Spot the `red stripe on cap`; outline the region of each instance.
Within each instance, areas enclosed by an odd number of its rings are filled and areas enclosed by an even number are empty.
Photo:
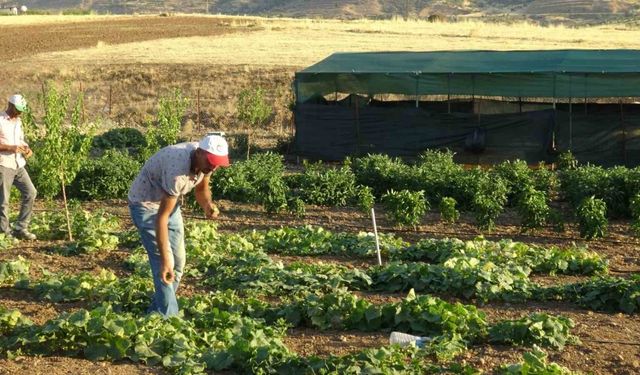
[[[211,166],[217,166],[226,167],[230,165],[230,163],[228,155],[217,155],[207,152],[207,158]]]

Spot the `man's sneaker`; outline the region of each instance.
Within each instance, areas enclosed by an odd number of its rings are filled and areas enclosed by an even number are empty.
[[[36,235],[32,233],[25,229],[23,230],[17,230],[13,231],[12,235],[17,238],[27,240],[36,240]]]

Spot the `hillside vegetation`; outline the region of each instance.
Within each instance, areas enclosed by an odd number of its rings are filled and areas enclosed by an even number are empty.
[[[629,19],[640,12],[640,1],[634,0],[500,0],[496,1],[480,0],[318,0],[311,1],[301,0],[185,0],[181,1],[173,0],[160,1],[150,0],[23,0],[24,4],[34,11],[43,11],[56,12],[74,9],[78,11],[121,14],[126,13],[170,13],[174,12],[193,13],[214,13],[250,15],[348,19],[369,18],[387,19],[396,17],[403,18],[427,18],[437,16],[437,19],[456,19],[469,17],[511,20],[518,19],[531,19],[551,22],[596,23]],[[15,4],[4,1],[5,5]]]

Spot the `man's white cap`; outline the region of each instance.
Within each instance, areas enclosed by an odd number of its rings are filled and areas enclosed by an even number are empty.
[[[228,153],[228,145],[226,140],[222,137],[218,135],[206,135],[199,143],[199,148],[207,152],[207,158],[209,162],[212,166],[217,166],[226,167],[230,165]]]
[[[16,95],[12,95],[9,99],[9,103],[12,103],[18,111],[22,112],[26,111],[27,103],[23,96],[19,94],[14,94]]]

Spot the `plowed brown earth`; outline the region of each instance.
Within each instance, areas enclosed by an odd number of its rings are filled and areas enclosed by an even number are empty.
[[[65,51],[96,46],[98,43],[117,44],[168,38],[217,35],[233,32],[227,21],[210,17],[173,16],[169,17],[153,16],[121,17],[108,20],[80,21],[74,22],[71,17],[68,22],[52,23],[45,27],[41,24],[23,25],[8,25],[0,26],[0,48],[3,52],[4,60],[10,60],[31,56],[44,52]]]
[[[571,369],[596,374],[640,374],[640,319],[639,315],[613,314],[593,312],[565,302],[532,302],[522,303],[492,303],[478,306],[486,314],[489,323],[504,319],[516,319],[533,312],[543,312],[570,317],[577,325],[572,332],[580,338],[581,344],[567,347],[562,351],[549,351],[549,358]],[[218,220],[221,230],[232,231],[312,224],[321,225],[336,231],[370,230],[370,219],[355,210],[336,208],[328,209],[309,207],[305,219],[282,216],[266,215],[258,206],[220,201],[224,212]],[[112,363],[62,357],[40,358],[21,357],[13,360],[0,359],[0,374],[165,374],[163,369],[126,362]],[[129,252],[124,249],[107,254],[67,257],[48,253],[46,249],[51,243],[37,241],[0,253],[0,261],[11,260],[20,254],[32,263],[32,276],[38,277],[40,267],[56,272],[96,271],[105,267],[124,277],[128,272],[122,265]],[[290,329],[284,343],[301,356],[355,353],[363,349],[387,345],[389,332],[322,331],[305,328]],[[611,234],[607,239],[584,244],[612,261],[612,268],[621,271],[640,271],[640,254],[637,249],[638,241],[628,233],[628,223],[616,222],[610,228]],[[85,307],[84,303],[46,303],[38,300],[28,293],[10,288],[0,288],[0,306],[18,310],[39,324],[62,313]],[[421,238],[452,236],[471,238],[479,234],[470,217],[464,217],[456,226],[440,223],[437,213],[432,212],[415,231],[399,230],[391,226],[382,213],[378,219],[381,231],[387,233],[394,232],[410,242]],[[526,349],[499,345],[481,345],[472,347],[457,359],[489,373],[501,364],[518,362]],[[570,226],[567,232],[559,233],[547,230],[527,235],[519,235],[514,214],[507,212],[501,220],[497,229],[487,237],[494,239],[513,237],[524,242],[567,246],[577,239],[577,233]],[[337,263],[352,267],[364,267],[375,264],[375,260],[325,256],[315,257],[273,256],[277,260],[287,263],[295,261]],[[404,298],[404,293],[385,293],[355,292],[359,297],[376,304],[397,302]],[[122,217],[128,226],[127,210],[123,202],[92,203],[90,207],[102,207]],[[561,284],[579,281],[580,277],[558,276],[535,276],[534,280],[542,284]],[[181,295],[207,292],[196,281],[186,279]],[[444,295],[440,297],[452,302],[473,303]],[[198,220],[199,212],[185,214],[186,220]]]

